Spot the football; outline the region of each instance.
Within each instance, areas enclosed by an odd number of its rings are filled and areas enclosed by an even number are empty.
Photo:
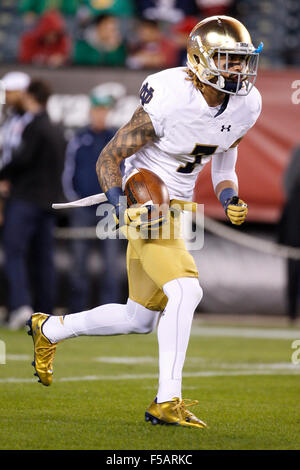
[[[126,182],[124,191],[127,198],[128,206],[151,205],[155,206],[149,215],[149,218],[155,218],[161,215],[165,215],[169,208],[170,201],[168,189],[166,185],[160,177],[150,170],[142,168],[137,168],[129,176]]]

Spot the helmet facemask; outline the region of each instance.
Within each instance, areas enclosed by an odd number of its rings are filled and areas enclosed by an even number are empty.
[[[257,75],[259,56],[259,52],[251,45],[244,45],[244,47],[238,47],[233,50],[226,49],[220,47],[212,49],[209,53],[204,52],[199,56],[194,55],[195,63],[192,65],[188,57],[187,66],[195,73],[201,82],[205,83],[222,92],[237,95],[248,95],[255,83]],[[241,71],[236,71],[231,69],[232,63],[238,61],[241,67]],[[235,80],[230,80],[230,76],[234,76]],[[233,60],[235,55],[237,57],[237,61]],[[229,75],[229,77],[224,77],[224,74]]]

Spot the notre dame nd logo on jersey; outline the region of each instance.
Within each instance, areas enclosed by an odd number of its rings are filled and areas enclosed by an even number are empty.
[[[140,97],[142,105],[146,104],[144,103],[149,103],[153,97],[154,90],[152,87],[148,88],[148,82],[144,84],[140,91]]]

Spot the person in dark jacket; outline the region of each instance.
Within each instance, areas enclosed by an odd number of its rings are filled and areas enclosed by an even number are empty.
[[[107,126],[107,117],[114,104],[114,98],[107,93],[103,94],[101,85],[90,92],[90,122],[88,126],[78,131],[74,138],[69,142],[66,153],[65,166],[63,176],[63,187],[66,198],[70,201],[90,196],[102,192],[96,175],[95,168],[99,153],[114,136],[115,130]],[[93,249],[97,250],[101,256],[103,267],[98,286],[98,302],[109,302],[121,301],[122,291],[122,273],[119,265],[121,258],[122,240],[113,240],[109,239],[97,240],[77,239],[72,242],[72,251],[73,267],[71,271],[71,288],[70,307],[71,311],[79,311],[91,305],[90,276],[88,270],[89,255]],[[96,215],[96,207],[83,207],[74,209],[70,213],[70,222],[72,227],[96,227],[100,220]]]
[[[300,160],[300,147],[296,147],[293,151],[290,162],[284,174],[283,184],[286,198],[279,224],[279,242],[288,246],[300,248]],[[287,274],[286,297],[286,307],[289,318],[293,323],[297,318],[297,308],[299,303],[300,289],[300,260],[289,258],[286,266]]]
[[[5,271],[9,287],[9,311],[8,324],[11,329],[16,329],[24,326],[32,313],[33,307],[37,310],[52,312],[55,301],[55,276],[53,256],[53,232],[55,221],[51,209],[51,203],[61,198],[62,191],[61,184],[65,147],[64,137],[58,128],[52,124],[46,111],[46,104],[51,92],[48,84],[41,80],[32,80],[29,85],[24,97],[24,106],[28,113],[32,115],[32,119],[23,131],[20,144],[14,151],[10,162],[0,170],[0,179],[9,180],[11,187],[10,197],[5,208],[3,238],[5,261]],[[33,274],[35,300],[31,297],[27,259],[31,245],[33,249],[30,264]]]

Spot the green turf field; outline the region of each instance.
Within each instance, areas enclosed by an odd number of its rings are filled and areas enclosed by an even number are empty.
[[[7,363],[0,366],[0,449],[98,449],[131,450],[260,449],[300,449],[300,365],[291,364],[292,342],[300,337],[300,329],[283,329],[210,326],[195,322],[184,372],[184,398],[199,399],[200,404],[191,410],[210,426],[204,430],[198,430],[166,426],[154,426],[144,421],[145,409],[155,396],[157,388],[157,344],[156,335],[80,338],[69,340],[59,345],[54,365],[54,381],[51,387],[44,387],[33,378],[32,357],[32,339],[24,332],[10,332],[0,328],[0,339],[6,343]]]

